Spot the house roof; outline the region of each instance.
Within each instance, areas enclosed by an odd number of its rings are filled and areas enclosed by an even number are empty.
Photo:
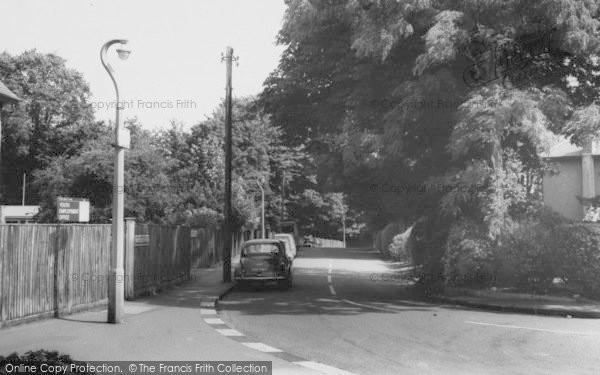
[[[581,157],[583,148],[572,144],[569,140],[565,138],[561,138],[555,145],[550,148],[549,152],[541,154],[543,158],[562,158],[577,157]],[[592,146],[592,155],[596,155],[600,156],[600,142],[595,142]]]
[[[0,104],[7,103],[13,103],[22,100],[18,97],[11,91],[0,81]]]

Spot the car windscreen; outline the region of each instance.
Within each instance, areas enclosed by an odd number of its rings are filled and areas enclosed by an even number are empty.
[[[286,236],[275,236],[275,239],[282,241],[286,246],[287,248],[291,248],[291,243],[290,239]]]
[[[278,246],[276,244],[266,243],[261,243],[259,244],[249,244],[245,245],[242,251],[242,254],[247,256],[262,255],[268,255],[277,254],[279,250]]]

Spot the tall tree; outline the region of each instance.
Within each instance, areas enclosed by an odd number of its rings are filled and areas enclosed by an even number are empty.
[[[599,49],[598,6],[596,1],[560,0],[477,0],[436,2],[415,0],[290,0],[278,41],[287,47],[278,67],[267,80],[261,98],[263,105],[290,142],[304,145],[316,157],[319,183],[328,189],[348,192],[351,206],[364,210],[370,224],[376,228],[397,217],[413,220],[423,215],[437,215],[441,209],[455,214],[460,200],[455,191],[433,188],[440,185],[477,181],[489,187],[480,207],[492,228],[503,211],[490,208],[504,205],[492,197],[503,197],[506,191],[494,181],[511,179],[507,174],[527,174],[542,167],[537,157],[539,149],[548,145],[534,132],[547,130],[568,136],[576,143],[583,123],[589,123],[590,130],[585,134],[598,133],[594,121],[594,104],[574,103],[564,94],[569,70],[563,69],[566,56],[579,64]],[[502,175],[488,173],[480,180],[466,177],[474,167],[471,158]],[[392,193],[382,191],[383,184],[399,188],[424,186],[423,193]],[[490,115],[497,105],[502,114]],[[452,179],[449,171],[464,177]],[[478,150],[479,145],[487,147],[487,151]],[[572,63],[571,72],[578,71]]]
[[[70,156],[78,153],[83,144],[98,134],[102,125],[93,121],[93,111],[89,101],[90,92],[89,87],[80,73],[67,67],[64,59],[53,54],[43,54],[31,49],[15,57],[5,52],[0,55],[0,79],[23,100],[8,112],[3,113],[3,138],[2,157],[3,163],[1,180],[4,187],[4,199],[9,203],[15,203],[19,200],[22,173],[31,175],[33,171],[47,167],[53,158],[60,156]],[[38,201],[39,195],[37,190],[29,190],[31,204]]]

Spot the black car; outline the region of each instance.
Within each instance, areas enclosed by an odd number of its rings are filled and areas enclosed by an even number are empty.
[[[239,267],[236,267],[235,274],[235,280],[240,283],[259,283],[276,282],[281,289],[286,289],[292,286],[292,259],[290,255],[286,253],[285,246],[280,240],[272,239],[253,239],[245,242],[242,246]]]

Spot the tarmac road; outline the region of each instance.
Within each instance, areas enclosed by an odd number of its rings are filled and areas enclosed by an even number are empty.
[[[600,374],[600,320],[553,317],[488,312],[454,306],[425,303],[412,295],[403,277],[399,276],[404,265],[381,260],[376,252],[366,249],[305,248],[294,261],[294,287],[288,291],[280,291],[275,287],[234,289],[219,305],[221,318],[231,326],[248,336],[292,354],[358,374]]]

